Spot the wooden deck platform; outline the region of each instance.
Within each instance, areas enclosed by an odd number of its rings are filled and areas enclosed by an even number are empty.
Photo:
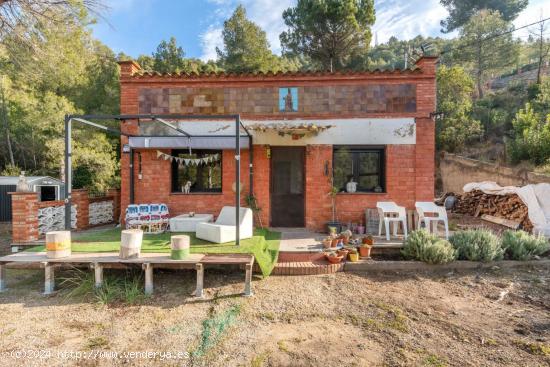
[[[90,268],[94,270],[96,288],[102,286],[104,268],[118,268],[141,267],[145,272],[145,294],[153,294],[153,268],[175,269],[194,268],[197,273],[197,285],[194,295],[203,298],[204,270],[205,265],[241,265],[245,267],[245,283],[244,296],[252,296],[251,281],[254,256],[245,254],[229,254],[217,255],[191,254],[184,260],[174,260],[166,253],[142,253],[139,258],[127,259],[120,259],[116,253],[73,253],[70,257],[54,259],[47,258],[45,252],[21,252],[0,258],[0,292],[6,291],[5,276],[6,268],[24,266],[34,268],[43,268],[45,272],[44,294],[50,294],[54,292],[55,285],[54,268],[82,266]]]

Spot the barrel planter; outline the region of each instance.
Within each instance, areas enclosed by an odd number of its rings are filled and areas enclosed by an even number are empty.
[[[60,258],[69,257],[71,254],[71,231],[53,231],[46,233],[46,254],[47,258]]]
[[[176,260],[182,260],[188,257],[190,252],[190,237],[186,235],[177,235],[171,237],[171,259]]]
[[[122,259],[129,259],[138,258],[140,255],[141,248],[143,236],[143,231],[140,229],[130,229],[128,230],[123,230],[121,233],[121,241],[119,257]]]

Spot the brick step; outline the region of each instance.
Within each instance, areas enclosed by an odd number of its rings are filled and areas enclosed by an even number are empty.
[[[311,261],[297,262],[284,262],[276,264],[273,270],[272,275],[304,275],[327,274],[331,274],[335,273],[339,271],[343,271],[344,267],[344,263],[336,264],[331,264],[325,260],[319,260],[321,261],[309,262]]]
[[[326,255],[322,252],[300,252],[284,251],[280,251],[278,257],[278,263],[295,262],[316,262],[324,259]]]

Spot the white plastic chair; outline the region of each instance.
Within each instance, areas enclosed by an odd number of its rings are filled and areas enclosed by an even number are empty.
[[[196,223],[196,237],[205,240],[216,243],[224,243],[234,241],[236,240],[236,225],[235,221],[236,217],[236,208],[227,206],[223,207],[215,223]],[[247,208],[241,208],[239,217],[240,221],[239,234],[240,239],[252,238],[253,234],[253,213],[251,209]]]
[[[415,207],[418,214],[418,228],[422,228],[421,227],[422,222],[424,222],[426,229],[431,232],[430,226],[433,222],[433,233],[437,235],[437,222],[442,221],[445,227],[445,236],[447,240],[449,238],[448,219],[446,210],[443,206],[439,206],[432,202],[416,202]],[[433,216],[428,216],[425,214],[433,214]]]
[[[394,236],[397,236],[398,224],[402,222],[404,237],[406,239],[408,234],[407,231],[407,224],[406,211],[405,207],[399,206],[394,202],[377,202],[376,206],[379,214],[380,219],[379,224],[379,237],[382,233],[382,223],[384,223],[386,236],[386,240],[390,241],[390,228],[389,223],[393,221],[394,232]]]

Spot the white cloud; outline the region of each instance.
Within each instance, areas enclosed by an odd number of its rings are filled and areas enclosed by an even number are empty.
[[[397,0],[381,0],[375,1],[376,17],[376,21],[372,31],[377,33],[379,43],[386,42],[390,37],[394,36],[400,39],[407,39],[412,38],[418,35],[429,36],[439,36],[448,37],[453,36],[440,33],[440,21],[447,16],[447,11],[440,4],[438,0],[429,0],[404,2]]]
[[[202,51],[201,59],[205,61],[211,60],[215,60],[217,58],[216,47],[222,48],[223,44],[221,35],[222,31],[222,28],[210,26],[207,31],[200,35],[200,40]]]
[[[447,38],[456,36],[456,32],[445,34],[441,33],[440,21],[446,18],[448,14],[445,8],[440,4],[439,0],[412,0],[408,1],[396,0],[375,0],[376,20],[372,34],[377,33],[379,43],[386,42],[391,36],[395,36],[399,39],[409,39],[418,35],[443,37]],[[236,7],[239,3],[246,7],[248,17],[266,31],[272,50],[276,53],[280,52],[281,48],[279,40],[279,34],[286,29],[282,17],[282,11],[296,4],[296,0],[206,0],[210,3],[215,5],[216,9],[211,18],[207,29],[201,36],[202,54],[201,58],[205,60],[216,57],[215,48],[223,45],[221,38],[221,31],[224,20],[230,17]],[[539,20],[541,9],[549,0],[531,0],[526,10],[520,14],[514,23],[518,27]],[[546,9],[545,16],[550,16],[550,9]]]

